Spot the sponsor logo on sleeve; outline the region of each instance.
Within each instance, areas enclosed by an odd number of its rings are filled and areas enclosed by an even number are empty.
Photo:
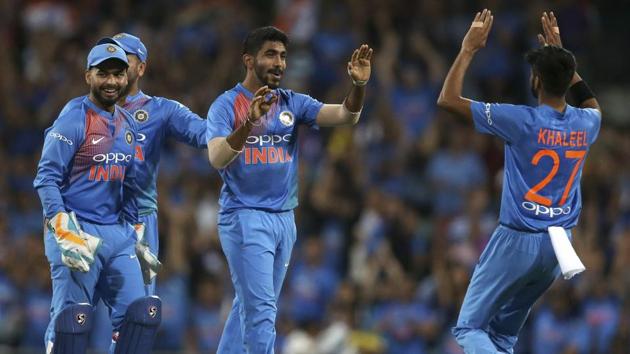
[[[485,106],[485,112],[484,110],[487,119],[487,123],[490,125],[493,125],[493,121],[491,115],[491,105],[490,103],[486,103]]]
[[[61,141],[66,143],[71,146],[73,145],[73,141],[62,135],[56,132],[51,132],[50,131],[49,136],[53,138]]]

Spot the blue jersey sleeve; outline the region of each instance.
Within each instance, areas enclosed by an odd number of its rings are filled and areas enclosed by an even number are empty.
[[[589,141],[589,145],[594,143],[598,136],[600,130],[601,124],[601,113],[599,110],[591,108],[585,108],[581,109],[586,120],[591,123],[591,125],[588,130]]]
[[[207,143],[206,136],[206,121],[193,112],[187,107],[176,101],[170,100],[166,100],[170,106],[170,113],[168,116],[167,128],[168,134],[172,136],[177,140],[188,144],[197,148],[205,148]]]
[[[495,135],[509,143],[513,143],[522,135],[523,129],[527,115],[524,114],[524,106],[506,104],[488,103],[473,101],[471,104],[471,108],[474,124],[477,131],[483,133]]]
[[[132,162],[125,171],[125,176],[123,182],[123,195],[122,216],[125,221],[132,224],[137,224],[139,221],[139,216],[137,196],[141,195],[140,187],[137,182],[136,172],[138,161],[134,158],[132,158]],[[133,136],[136,137],[138,129],[135,123],[134,119],[129,118],[130,125],[133,129]],[[132,151],[136,151],[136,146],[137,142],[134,137],[132,144]]]
[[[75,153],[84,140],[85,117],[81,110],[64,110],[52,126],[45,131],[45,138],[41,157],[37,169],[37,174],[33,184],[39,195],[43,208],[46,217],[53,217],[57,212],[66,211],[61,194],[60,190],[64,182],[68,177],[70,173]]]
[[[207,117],[206,142],[217,137],[226,137],[232,133],[233,129],[233,118],[228,107],[227,99],[221,96],[210,107]]]
[[[317,128],[316,119],[318,114],[320,110],[323,105],[323,103],[315,99],[308,95],[299,93],[292,92],[292,105],[295,110],[297,116],[296,118],[299,123],[304,124],[308,126],[313,128]]]

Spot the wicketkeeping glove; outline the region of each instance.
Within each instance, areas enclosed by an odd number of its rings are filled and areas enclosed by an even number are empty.
[[[134,227],[137,236],[136,249],[136,253],[141,267],[144,283],[148,286],[156,276],[162,266],[156,255],[152,253],[147,242],[144,237],[145,231],[145,224],[135,224]]]
[[[91,264],[93,263],[96,253],[102,242],[100,238],[94,236],[82,231],[74,213],[59,212],[53,218],[48,221],[47,226],[50,231],[54,234],[56,241],[61,251],[61,256],[62,262],[72,270],[77,270],[83,272],[88,272]]]

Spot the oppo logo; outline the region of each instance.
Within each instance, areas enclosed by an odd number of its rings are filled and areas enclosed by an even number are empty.
[[[291,138],[291,134],[286,134],[284,135],[266,135],[250,136],[246,139],[246,143],[252,145],[258,145],[263,146],[261,145],[269,144],[273,145],[284,142],[289,142]]]
[[[56,132],[50,132],[49,135],[51,137],[59,140],[66,143],[71,146],[73,145],[73,142],[69,139],[62,135]]]
[[[97,154],[93,156],[93,161],[100,163],[103,163],[108,164],[111,162],[116,163],[125,162],[129,162],[131,159],[132,155],[128,155],[121,153],[108,153],[106,154]]]
[[[521,204],[522,207],[527,210],[532,212],[536,215],[545,215],[551,218],[561,215],[568,215],[571,211],[571,207],[567,205],[564,208],[560,207],[549,207],[545,206],[532,202],[526,201]]]

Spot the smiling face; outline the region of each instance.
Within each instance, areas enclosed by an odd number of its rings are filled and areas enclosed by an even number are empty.
[[[104,109],[111,110],[116,102],[123,94],[128,82],[127,71],[127,65],[122,61],[115,59],[110,59],[103,62],[97,66],[93,67],[86,71],[85,77],[90,89],[90,99]]]
[[[250,59],[246,57],[246,61],[249,62],[248,68],[252,68],[257,78],[263,85],[267,85],[272,89],[278,88],[284,72],[286,68],[286,63],[287,51],[285,45],[279,41],[266,41],[256,55],[256,56]]]

